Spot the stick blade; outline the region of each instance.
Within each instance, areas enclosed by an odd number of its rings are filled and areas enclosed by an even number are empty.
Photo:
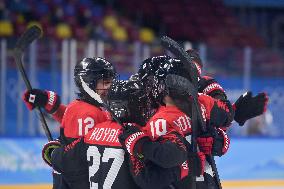
[[[176,41],[171,38],[167,36],[162,36],[161,38],[161,42],[162,46],[168,50],[176,56],[177,58],[182,59],[188,58],[187,62],[188,61],[190,61],[190,57],[189,57],[181,46],[181,45],[176,42]]]
[[[197,70],[195,66],[193,66],[192,61],[191,55],[187,53],[184,49],[179,43],[167,36],[162,36],[161,39],[161,44],[165,49],[169,51],[179,59],[185,64],[187,64],[186,67],[188,70],[190,74],[190,76],[194,86],[197,88],[198,77]]]
[[[42,31],[38,26],[34,25],[32,26],[24,32],[17,42],[15,47],[15,51],[19,51],[24,52],[25,50],[32,42],[40,37],[42,33]]]

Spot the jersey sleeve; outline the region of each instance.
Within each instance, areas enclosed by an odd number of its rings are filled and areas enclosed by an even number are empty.
[[[207,125],[217,127],[225,127],[230,125],[233,120],[234,116],[234,111],[229,101],[223,100],[215,99],[207,95],[199,93],[198,100],[200,104],[202,112],[203,117],[206,121]]]
[[[87,159],[86,154],[86,146],[81,138],[79,138],[70,144],[59,148],[54,150],[51,157],[52,165],[54,169],[55,170],[60,173],[61,173],[65,180],[71,188],[87,188],[89,187],[88,176],[88,164],[86,160]]]
[[[150,141],[144,142],[141,150],[143,155],[145,159],[151,161],[160,166],[164,168],[168,168],[180,165],[181,164],[186,161],[187,157],[187,150],[182,138],[178,133],[174,132],[173,132],[166,135],[160,137],[158,140],[154,141]]]
[[[222,87],[214,78],[207,76],[202,76],[198,83],[198,92],[208,95],[214,98],[221,99],[222,99],[226,100],[227,98],[225,91]]]
[[[178,166],[170,168],[164,168],[159,166],[154,163],[149,161],[145,163],[138,159],[134,156],[130,156],[130,171],[133,178],[136,184],[140,187],[144,189],[149,188],[154,188],[158,189],[167,187],[168,186],[172,183],[177,181],[180,180],[180,170]]]
[[[198,84],[199,84],[199,92],[209,96],[215,99],[216,99],[217,108],[215,105],[213,113],[215,117],[211,116],[211,123],[216,126],[221,127],[226,127],[230,126],[234,116],[235,112],[231,103],[227,98],[225,91],[222,87],[214,78],[207,76],[203,76],[200,80]],[[218,119],[213,119],[216,118]]]
[[[217,99],[215,100],[217,105],[212,111],[212,114],[214,118],[212,119],[211,117],[211,120],[212,124],[217,126],[220,127],[229,127],[231,124],[234,118],[235,112],[230,101],[226,100]],[[217,119],[214,119],[215,118]]]
[[[166,120],[161,118],[157,118],[159,119],[154,119],[149,122],[142,130],[152,139],[151,141],[144,142],[141,148],[141,151],[143,155],[147,160],[151,161],[164,168],[168,168],[171,167],[176,166],[186,161],[187,157],[187,150],[185,144],[184,144],[182,135]]]
[[[57,111],[52,114],[53,119],[60,123],[61,124],[64,113],[66,109],[66,106],[64,104],[60,104],[59,109],[58,107]]]

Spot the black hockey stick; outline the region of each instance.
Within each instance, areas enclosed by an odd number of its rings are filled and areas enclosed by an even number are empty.
[[[185,66],[188,70],[188,74],[189,72],[190,74],[191,81],[196,90],[194,98],[194,102],[197,103],[197,97],[198,91],[197,93],[198,85],[198,73],[196,68],[192,63],[192,59],[190,55],[175,41],[169,37],[167,36],[163,36],[161,39],[161,43],[164,48],[168,50],[179,59],[183,62],[187,62],[189,64]],[[203,124],[199,125],[201,126],[202,131],[206,131],[206,128],[204,123],[203,122],[202,117],[198,116],[199,122]],[[198,113],[198,115],[201,115],[201,111],[198,105],[196,109],[196,110]],[[197,105],[199,104],[194,104]]]
[[[191,113],[192,113],[191,117],[192,121],[192,125],[191,130],[192,128],[191,140],[192,152],[195,154],[197,154],[197,140],[196,142],[197,134],[198,130],[197,132],[198,127],[195,126],[197,122],[197,112],[199,108],[197,102],[197,93],[195,89],[195,82],[194,84],[195,79],[191,79],[194,87],[194,88],[190,89],[193,90],[191,94],[193,96],[193,100],[194,106],[192,106],[192,108]],[[184,54],[184,51],[177,42],[166,36],[163,36],[161,39],[161,43],[163,47],[167,50],[168,50],[179,59],[183,62],[191,62],[191,60],[189,56],[186,52]],[[196,189],[196,178],[193,173],[192,175],[191,173],[191,180],[190,184],[191,184],[190,188],[195,189]],[[191,73],[193,68],[192,68],[191,64],[188,64],[187,68],[189,69],[188,72]],[[203,124],[202,127],[203,129]]]
[[[172,53],[179,59],[185,63],[187,64],[186,67],[187,68],[194,87],[194,89],[190,89],[191,93],[192,93],[195,110],[192,111],[192,140],[193,152],[197,152],[197,142],[196,144],[197,131],[195,127],[194,128],[194,123],[197,116],[197,124],[199,129],[200,127],[204,133],[206,131],[206,127],[204,121],[203,121],[201,112],[199,107],[197,98],[198,90],[198,74],[196,67],[193,66],[191,57],[190,56],[177,42],[167,36],[163,36],[161,39],[161,43],[164,48],[168,50]],[[212,155],[210,155],[209,157],[208,155],[213,170],[215,174],[214,176],[216,180],[219,189],[222,189],[221,183],[220,181],[218,172],[215,161]],[[196,188],[196,185],[193,184],[193,188]],[[192,181],[195,182],[195,180]]]
[[[33,41],[37,39],[41,36],[42,32],[40,28],[34,25],[24,32],[24,33],[19,39],[17,42],[13,52],[13,55],[17,66],[21,74],[22,78],[23,79],[28,90],[30,90],[33,88],[32,87],[23,66],[23,60],[24,52]],[[40,108],[39,107],[35,107],[38,112],[40,119],[42,127],[44,130],[45,134],[49,141],[53,140],[51,134],[44,116]]]

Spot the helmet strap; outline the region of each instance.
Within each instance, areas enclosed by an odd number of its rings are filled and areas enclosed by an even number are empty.
[[[80,75],[80,79],[82,86],[83,90],[93,99],[97,101],[98,103],[102,104],[103,102],[100,96],[101,95],[99,95],[93,90],[88,86],[82,78]]]

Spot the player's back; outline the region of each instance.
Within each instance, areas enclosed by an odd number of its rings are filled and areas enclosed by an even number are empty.
[[[89,174],[90,188],[107,189],[107,188],[116,189],[122,189],[120,188],[128,189],[132,189],[139,188],[134,182],[130,172],[128,158],[120,143],[119,144],[118,136],[120,132],[121,126],[115,122],[111,121],[107,121],[97,125],[86,135],[84,141],[87,146],[87,159],[89,167]]]
[[[174,131],[178,132],[184,136],[185,136],[190,133],[191,133],[191,118],[180,110],[175,106],[161,106],[149,121],[143,129],[147,134],[153,137],[153,139],[157,139],[159,137],[163,135],[165,135],[173,131]]]
[[[84,138],[80,138],[65,146],[54,150],[52,157],[52,164],[55,170],[62,173],[64,179],[68,184],[71,189],[91,189],[95,188],[100,189],[118,189],[122,188],[127,189],[134,189],[139,188],[134,182],[130,172],[128,157],[128,153],[125,152],[118,140],[118,135],[119,135],[121,126],[114,122],[110,121],[106,121],[95,126]]]
[[[106,121],[107,119],[106,113],[99,108],[86,102],[79,100],[74,100],[74,101],[70,103],[67,107],[62,120],[62,128],[64,129],[64,133],[65,137],[72,138],[78,138],[84,136],[97,124]]]

